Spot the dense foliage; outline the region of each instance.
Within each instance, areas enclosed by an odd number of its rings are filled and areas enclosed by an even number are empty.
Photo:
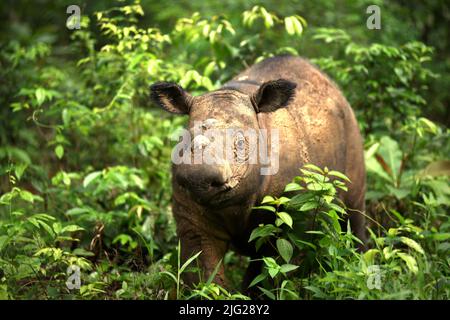
[[[308,57],[336,81],[355,110],[365,141],[365,155],[368,178],[367,209],[370,236],[369,251],[358,252],[358,239],[341,228],[346,209],[336,196],[337,190],[346,190],[348,181],[344,174],[309,164],[299,170],[299,174],[286,188],[286,195],[277,199],[268,194],[259,208],[275,216],[274,224],[260,225],[248,239],[258,247],[267,240],[274,244],[279,255],[264,258],[264,270],[250,285],[264,299],[450,299],[450,224],[447,213],[450,205],[450,153],[448,121],[450,73],[448,24],[450,8],[444,1],[426,1],[417,9],[405,1],[273,1],[183,1],[176,2],[140,1],[97,1],[81,6],[81,28],[72,30],[66,27],[68,1],[5,1],[1,5],[0,75],[0,298],[5,299],[247,299],[239,285],[248,259],[231,252],[223,259],[232,289],[223,289],[207,278],[193,290],[183,286],[182,273],[199,271],[194,264],[198,254],[184,264],[179,257],[180,249],[171,212],[170,159],[172,135],[184,125],[187,118],[168,115],[151,104],[148,87],[156,80],[176,81],[195,95],[215,89],[247,66],[272,55],[286,53]],[[368,30],[366,8],[374,3],[381,7],[382,30]],[[82,286],[78,290],[66,285],[68,266],[79,266]]]

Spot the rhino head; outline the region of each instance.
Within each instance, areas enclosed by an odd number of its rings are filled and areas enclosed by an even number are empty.
[[[258,142],[261,150],[261,139],[256,141],[254,137],[261,138],[261,124],[258,118],[258,113],[269,113],[286,106],[295,93],[295,83],[282,79],[262,83],[252,94],[225,87],[221,89],[198,96],[192,96],[176,83],[162,82],[155,83],[151,87],[151,96],[153,101],[168,112],[184,115],[189,115],[188,127],[183,135],[181,144],[177,145],[172,155],[173,165],[173,182],[188,192],[193,200],[201,204],[216,205],[223,205],[227,203],[237,203],[255,192],[263,177],[261,161],[255,160],[258,156]]]

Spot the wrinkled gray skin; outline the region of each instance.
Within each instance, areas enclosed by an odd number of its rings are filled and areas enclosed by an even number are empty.
[[[300,57],[280,56],[264,60],[241,73],[220,89],[200,96],[192,97],[176,84],[163,82],[156,83],[151,88],[153,100],[169,112],[189,115],[189,127],[191,131],[195,121],[204,121],[212,118],[218,121],[215,125],[220,128],[240,128],[245,129],[278,128],[280,135],[279,170],[277,174],[264,176],[259,173],[260,165],[253,164],[193,165],[173,165],[173,212],[177,225],[177,233],[181,241],[182,259],[186,260],[195,253],[203,251],[199,258],[205,280],[214,270],[229,248],[256,259],[264,250],[255,253],[254,243],[248,244],[249,235],[254,228],[270,215],[250,209],[260,203],[264,195],[280,196],[286,184],[299,174],[298,169],[307,163],[343,172],[352,180],[348,191],[341,196],[347,207],[355,210],[350,216],[351,229],[360,239],[365,240],[365,219],[358,211],[364,211],[365,173],[362,139],[352,109],[335,84],[314,66]],[[260,272],[261,265],[257,262],[249,265],[244,281],[244,287]],[[220,266],[214,282],[226,286],[223,266]],[[197,275],[190,273],[185,280],[189,283],[198,281]]]

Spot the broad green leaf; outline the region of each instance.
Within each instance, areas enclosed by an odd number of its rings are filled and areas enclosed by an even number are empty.
[[[267,29],[268,29],[274,25],[274,22],[272,17],[270,13],[268,13],[266,9],[262,7],[260,9],[264,19],[264,24]]]
[[[19,163],[14,166],[14,172],[18,180],[20,180],[25,170],[28,166],[28,164],[24,163]]]
[[[276,245],[279,253],[286,263],[290,263],[289,262],[292,257],[293,253],[293,248],[290,242],[285,239],[281,239],[281,238],[276,241]]]
[[[402,152],[397,142],[388,136],[383,136],[380,140],[380,146],[378,152],[381,156],[390,169],[391,171],[390,175],[396,180],[398,177],[402,160]]]
[[[305,189],[302,186],[296,183],[290,183],[288,184],[287,184],[284,190],[284,192],[288,192],[301,190]]]
[[[268,272],[271,277],[274,278],[275,278],[276,275],[280,272],[280,268],[278,267],[276,268],[268,268]]]
[[[265,196],[262,201],[261,203],[263,204],[268,203],[275,201],[275,199],[271,196]]]
[[[41,106],[45,100],[45,90],[42,88],[38,88],[37,90],[36,88],[35,94],[38,107],[39,106]]]
[[[307,202],[302,205],[299,210],[300,211],[307,211],[312,210],[318,208],[319,204],[317,201],[313,200],[308,202]]]
[[[292,218],[288,213],[284,212],[277,212],[278,217],[286,224],[287,224],[291,229],[293,225],[293,221]]]
[[[248,242],[250,242],[254,240],[255,239],[262,237],[266,237],[271,236],[281,231],[282,230],[270,224],[266,225],[263,225],[259,226],[253,230],[251,234]]]
[[[296,269],[300,267],[299,266],[291,264],[284,264],[280,267],[280,271],[283,273],[287,273]]]
[[[63,157],[64,153],[64,149],[62,145],[57,145],[54,151],[58,159],[61,159]]]
[[[265,257],[264,256],[263,261],[269,269],[270,268],[279,268],[279,266],[274,258],[270,257]]]
[[[33,203],[34,201],[34,197],[32,193],[28,191],[24,190],[20,190],[20,198],[28,202]]]
[[[83,187],[85,188],[89,186],[89,184],[99,177],[102,173],[101,171],[97,171],[89,174],[84,178],[83,183]]]
[[[285,24],[285,28],[286,30],[289,35],[294,35],[296,32],[295,27],[294,29],[293,18],[291,17],[286,17],[284,20]]]
[[[375,256],[381,252],[377,249],[369,249],[368,251],[363,254],[363,258],[366,263],[366,264],[370,265],[374,263]]]
[[[301,35],[303,31],[303,27],[299,19],[298,20],[296,16],[293,16],[292,19],[293,26],[295,31],[295,34],[300,35]]]
[[[310,199],[314,197],[314,194],[310,193],[302,193],[295,196],[291,199],[289,203],[289,207],[298,208],[298,206],[299,206],[310,200]]]

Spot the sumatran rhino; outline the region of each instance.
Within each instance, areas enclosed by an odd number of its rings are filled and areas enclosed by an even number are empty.
[[[214,280],[217,284],[226,285],[223,267],[218,265],[230,247],[238,252],[254,258],[258,257],[253,243],[248,243],[249,235],[254,228],[270,215],[251,210],[259,204],[265,195],[280,196],[286,184],[299,174],[299,168],[308,163],[342,172],[352,180],[348,192],[340,196],[347,207],[354,210],[350,215],[350,225],[356,236],[364,241],[365,235],[364,205],[365,187],[365,172],[362,140],[354,114],[350,106],[336,85],[314,66],[304,59],[292,56],[277,56],[265,60],[242,72],[218,90],[193,97],[175,83],[159,82],[151,85],[151,95],[154,102],[171,113],[189,115],[188,136],[184,136],[189,145],[176,150],[172,169],[173,197],[172,209],[177,225],[177,233],[181,242],[181,254],[183,261],[202,250],[199,260],[205,279],[220,266]],[[244,132],[265,132],[267,149],[271,151],[270,164],[248,161],[250,149],[254,150],[255,141],[248,138]],[[190,161],[196,156],[195,151],[206,151],[206,147],[222,144],[225,139],[231,147],[231,156],[215,150],[209,151],[213,158],[224,161]],[[250,264],[243,283],[248,284],[260,271],[261,266],[256,262]],[[236,129],[231,135],[225,134],[228,139],[218,130],[211,136],[204,132],[213,129]],[[198,276],[191,272],[186,279],[189,284],[198,280]],[[232,161],[235,156],[242,161]],[[276,144],[279,148],[271,148]]]

